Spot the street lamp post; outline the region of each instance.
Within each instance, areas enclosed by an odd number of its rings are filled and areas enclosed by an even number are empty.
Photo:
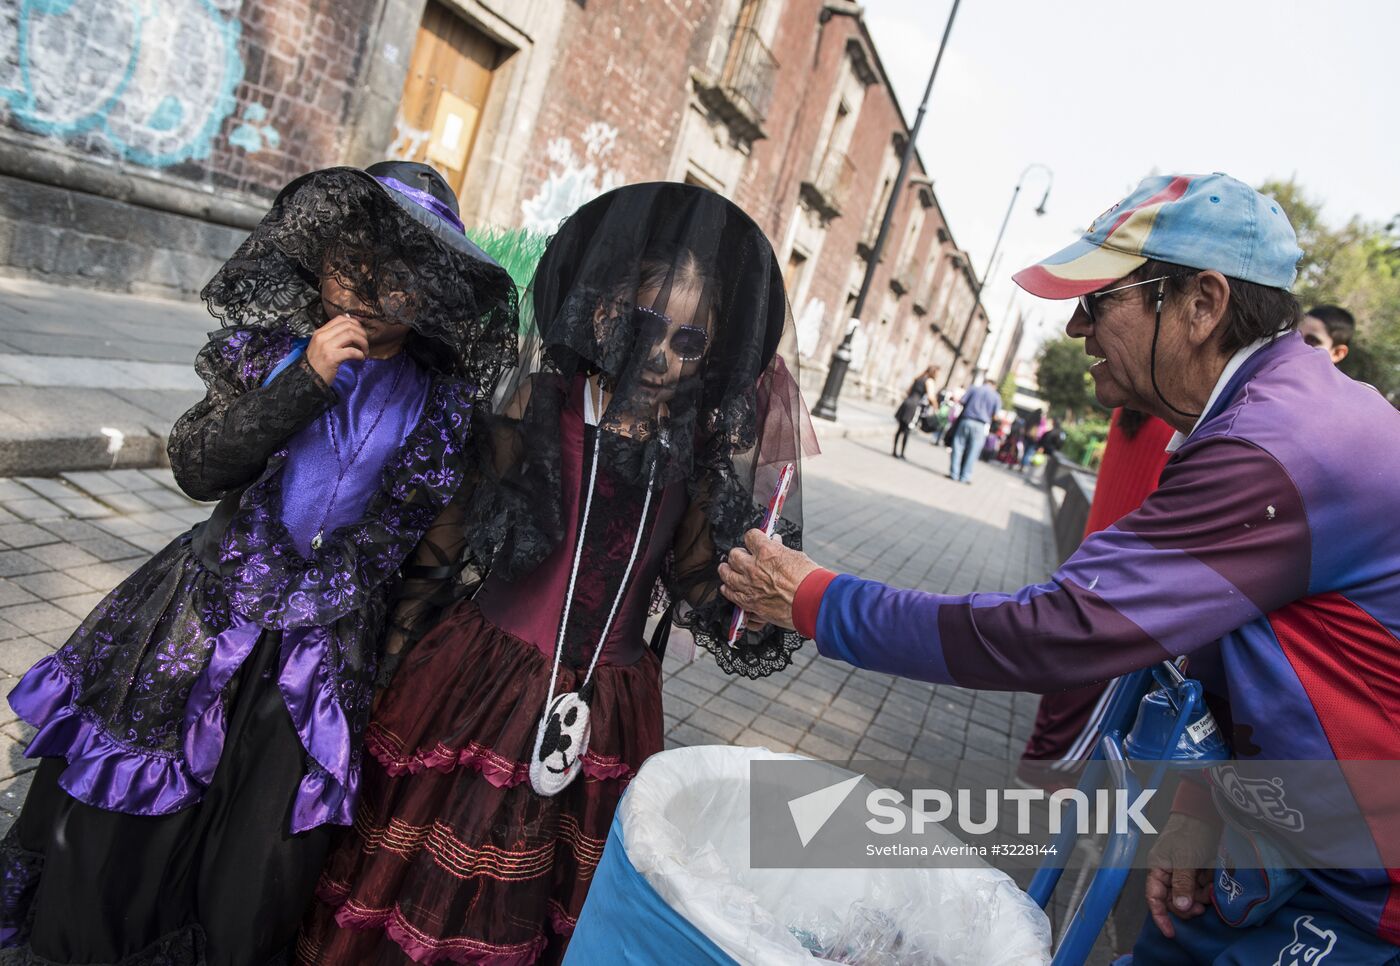
[[[951,384],[954,372],[963,350],[966,338],[981,302],[982,291],[989,280],[996,262],[997,255],[1016,202],[1025,180],[1032,170],[1039,169],[1045,172],[1048,178],[1045,192],[1035,211],[1038,217],[1044,215],[1053,180],[1053,172],[1048,166],[1038,163],[1032,163],[1025,168],[1018,179],[987,263],[987,269],[980,282],[974,277],[974,299],[959,338],[948,374],[941,388],[946,391]]]
[[[938,51],[924,93],[902,154],[900,167],[884,212],[880,228],[870,254],[863,280],[843,339],[833,354],[820,398],[812,411],[813,416],[830,420],[836,420],[839,396],[852,356],[852,340],[859,325],[867,297],[886,242],[903,185],[911,165],[917,139],[926,111],[932,88],[947,45],[960,0],[953,1]]]

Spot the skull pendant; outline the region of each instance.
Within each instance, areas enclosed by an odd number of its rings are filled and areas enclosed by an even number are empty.
[[[588,705],[577,692],[559,694],[546,710],[539,724],[529,769],[529,777],[533,789],[542,796],[553,796],[571,784],[580,770],[582,756],[586,752],[590,736],[590,715]]]

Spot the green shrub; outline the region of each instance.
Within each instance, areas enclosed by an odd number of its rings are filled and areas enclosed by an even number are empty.
[[[1109,429],[1109,421],[1105,419],[1093,419],[1069,425],[1064,428],[1066,436],[1063,452],[1067,458],[1086,467],[1097,468],[1105,444]]]

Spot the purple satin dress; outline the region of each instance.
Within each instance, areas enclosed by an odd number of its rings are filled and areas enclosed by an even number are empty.
[[[333,383],[340,402],[289,440],[287,461],[283,470],[281,520],[297,550],[305,557],[313,554],[313,540],[319,532],[329,542],[339,528],[357,522],[380,484],[385,465],[420,419],[430,379],[405,353],[392,359],[342,363]],[[327,822],[350,824],[357,796],[358,774],[349,765],[349,735],[337,708],[316,698],[324,689],[325,627],[292,627],[283,632],[278,685],[305,749],[326,771],[311,771],[303,778],[294,801],[291,831],[299,832]],[[263,627],[235,613],[230,628],[218,637],[210,665],[191,695],[191,708],[209,702],[187,734],[186,750],[193,772],[206,783],[211,780],[223,748],[224,710],[217,698],[255,646]]]
[[[300,553],[309,555],[313,537],[322,528],[327,539],[340,527],[357,521],[381,481],[384,464],[392,457],[421,416],[429,382],[428,377],[405,353],[392,359],[342,363],[333,384],[342,402],[290,439],[288,461],[283,472],[281,519]],[[343,473],[337,493],[327,508],[338,477]]]
[[[165,815],[195,803],[212,780],[223,753],[227,729],[226,704],[220,697],[252,653],[265,628],[234,606],[213,642],[207,666],[193,682],[185,708],[184,768],[170,759],[135,753],[72,714],[73,687],[55,655],[40,661],[17,685],[9,700],[27,721],[42,723],[28,756],[65,756],[72,762],[59,781],[68,794],[96,807],[139,815]],[[405,354],[392,359],[342,363],[334,382],[339,402],[289,440],[282,472],[280,521],[297,553],[310,556],[314,534],[323,529],[327,545],[333,543],[337,529],[359,521],[373,495],[383,486],[385,469],[422,416],[432,378]],[[295,794],[290,831],[301,832],[326,823],[351,824],[360,776],[352,761],[354,739],[342,709],[326,696],[335,692],[327,658],[331,629],[317,624],[302,624],[282,629],[277,685],[308,757],[318,766],[307,770]]]

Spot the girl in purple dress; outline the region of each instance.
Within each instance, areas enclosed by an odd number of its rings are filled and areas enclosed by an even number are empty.
[[[219,502],[210,519],[177,538],[111,593],[57,652],[36,664],[9,695],[15,713],[38,730],[25,754],[42,760],[21,815],[0,846],[0,943],[16,948],[6,962],[256,966],[282,957],[306,906],[336,825],[352,822],[360,775],[361,743],[387,640],[397,651],[431,615],[463,537],[454,495],[466,475],[466,443],[474,402],[488,398],[517,345],[514,287],[506,273],[465,238],[451,189],[426,165],[386,162],[366,169],[335,168],[300,177],[281,192],[268,215],[202,292],[211,311],[225,322],[196,360],[208,394],[172,429],[169,452],[176,479],[192,497]]]

